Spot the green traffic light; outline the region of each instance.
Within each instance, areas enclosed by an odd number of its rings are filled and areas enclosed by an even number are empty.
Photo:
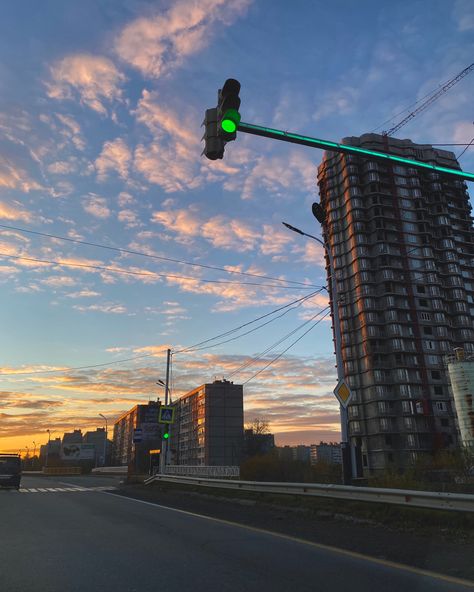
[[[163,434],[163,438],[165,439],[168,439],[169,438],[169,434],[170,433],[166,432]]]
[[[234,121],[233,121],[229,119],[223,119],[221,125],[222,129],[226,132],[230,133],[234,133],[236,131],[237,127]]]
[[[221,128],[227,133],[235,133],[240,122],[241,117],[239,112],[235,109],[228,109],[224,114],[221,121]]]

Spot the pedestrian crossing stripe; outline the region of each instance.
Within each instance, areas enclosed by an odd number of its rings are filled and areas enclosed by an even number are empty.
[[[105,486],[101,486],[97,487],[88,487],[90,488],[82,487],[58,488],[21,488],[18,490],[14,489],[10,489],[9,491],[22,493],[45,493],[82,492],[93,492],[110,491],[117,490],[117,487]]]

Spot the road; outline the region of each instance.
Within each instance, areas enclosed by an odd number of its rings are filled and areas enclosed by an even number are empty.
[[[9,592],[149,592],[159,590],[167,592],[281,592],[366,592],[373,589],[388,592],[458,592],[474,589],[474,584],[463,585],[448,577],[425,574],[419,570],[404,567],[276,534],[113,494],[119,479],[111,477],[48,477],[24,476],[20,492],[0,489],[0,590]]]

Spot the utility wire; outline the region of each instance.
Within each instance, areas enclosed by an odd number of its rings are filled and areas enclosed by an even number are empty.
[[[457,160],[459,160],[467,150],[473,143],[474,142],[474,138],[473,138],[468,145],[466,145],[465,149],[461,152],[457,158]]]
[[[256,362],[269,352],[279,345],[313,320],[317,316],[330,309],[327,307],[319,312],[313,317],[303,323],[296,328],[263,351],[258,354],[234,370],[228,377],[229,378],[241,372]]]
[[[179,279],[186,279],[195,281],[201,283],[212,283],[232,285],[243,285],[267,287],[281,289],[293,289],[297,290],[318,287],[310,284],[305,284],[301,286],[295,286],[267,284],[256,282],[235,282],[224,280],[215,280],[172,274],[162,274],[155,272],[140,272],[96,265],[75,263],[68,263],[68,262],[19,256],[0,252],[0,257],[40,263],[47,263],[61,266],[70,267],[87,268],[121,274],[152,277],[159,277]]]
[[[242,275],[281,282],[313,287],[305,282],[301,282],[257,274],[254,273],[228,269],[221,267],[191,262],[184,260],[171,258],[163,256],[154,255],[140,251],[131,250],[123,248],[115,247],[87,241],[36,231],[8,225],[0,224],[0,228],[17,231],[20,232],[79,244],[89,246],[110,250],[117,252],[146,257],[148,258],[198,267],[206,269],[221,271],[226,273]]]
[[[251,377],[242,383],[244,385],[252,380],[264,371],[271,365],[279,359],[292,347],[319,324],[330,312],[329,310],[322,318],[317,321],[299,337],[293,342],[284,350],[274,358],[260,370]]]
[[[234,341],[251,333],[265,326],[282,317],[291,311],[296,309],[302,304],[304,300],[309,299],[316,294],[311,295],[304,298],[306,299],[302,299],[300,303],[291,308],[287,308],[284,312],[261,324],[241,334],[223,341],[209,345],[196,348],[190,351],[198,351],[211,348]]]
[[[108,366],[112,365],[145,358],[154,356],[158,353],[165,352],[166,348],[157,352],[133,357],[124,359],[116,360],[111,362],[77,367],[70,367],[62,369],[52,370],[37,371],[23,372],[14,372],[0,373],[0,376],[43,374],[58,373],[87,369]]]
[[[183,353],[194,349],[200,346],[220,338],[225,337],[247,326],[265,318],[289,307],[295,304],[313,296],[322,291],[325,288],[320,288],[320,289],[308,295],[306,295],[287,304],[261,316],[257,318],[243,324],[236,328],[230,330],[211,338],[204,340],[186,348],[181,349],[174,352],[176,354]]]
[[[113,365],[141,359],[155,356],[158,353],[166,352],[166,349],[156,352],[113,361],[105,363],[75,367],[70,367],[62,369],[52,370],[38,370],[26,372],[8,372],[0,373],[0,376],[9,376],[24,375],[43,374],[60,373]],[[273,314],[293,305],[310,297],[319,292],[316,292],[311,295],[307,295],[301,298],[291,302],[286,305],[276,309],[225,333],[225,334],[218,335],[200,343],[206,343],[227,335]],[[191,348],[186,348],[173,353],[181,353],[186,351]]]

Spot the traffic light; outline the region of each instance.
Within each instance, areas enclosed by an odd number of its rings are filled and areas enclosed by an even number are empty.
[[[219,90],[218,96],[217,119],[218,134],[226,142],[236,140],[236,133],[241,117],[239,111],[241,101],[239,95],[241,86],[239,81],[231,78],[225,81],[223,88]]]
[[[218,133],[218,108],[206,109],[203,125],[205,126],[205,131],[202,140],[205,140],[205,146],[202,153],[209,159],[214,160],[223,158],[225,141]]]
[[[163,439],[165,439],[165,440],[169,439],[170,434],[169,433],[169,427],[170,426],[166,425],[163,432]]]

